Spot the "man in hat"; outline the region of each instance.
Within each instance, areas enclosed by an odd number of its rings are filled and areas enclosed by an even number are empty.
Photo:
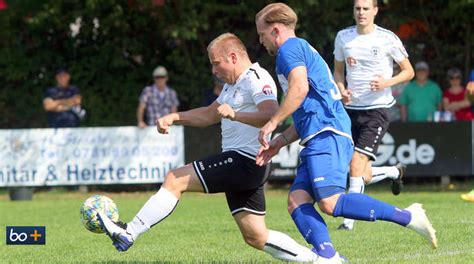
[[[417,122],[423,122],[432,121],[434,112],[441,110],[442,100],[442,92],[438,84],[428,78],[429,76],[429,67],[427,63],[423,61],[421,61],[415,64],[415,80],[408,84],[403,93],[400,99],[400,104],[402,105],[401,112],[402,121]]]
[[[43,98],[43,106],[48,116],[48,125],[53,128],[66,127],[78,127],[81,119],[85,114],[84,110],[80,107],[82,97],[81,97],[79,88],[75,86],[70,85],[70,80],[71,76],[66,68],[60,68],[55,72],[56,85],[47,89]]]
[[[162,66],[157,66],[153,72],[154,84],[144,88],[139,98],[139,103],[137,111],[137,122],[139,127],[143,128],[147,126],[154,126],[157,119],[168,114],[177,112],[177,109],[179,105],[179,101],[176,92],[167,85],[168,79],[168,74],[166,68]]]

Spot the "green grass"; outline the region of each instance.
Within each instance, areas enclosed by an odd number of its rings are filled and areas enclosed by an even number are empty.
[[[219,263],[224,262],[273,262],[273,259],[264,253],[253,249],[245,244],[229,212],[223,195],[186,194],[173,214],[139,239],[127,253],[117,253],[106,236],[88,232],[79,221],[79,206],[91,194],[72,192],[45,192],[35,194],[33,201],[19,202],[10,202],[5,192],[0,194],[0,263],[147,263],[178,262],[184,263],[209,262]],[[353,232],[335,230],[341,220],[325,216],[333,242],[339,252],[346,256],[353,263],[474,263],[474,203],[463,202],[459,197],[461,192],[424,192],[408,191],[395,198],[386,190],[368,192],[375,197],[404,208],[415,201],[423,203],[438,233],[439,248],[433,251],[427,242],[413,232],[397,225],[383,222],[370,223],[358,222]],[[273,190],[267,192],[267,223],[269,228],[285,232],[306,246],[286,211],[286,190]],[[46,225],[47,238],[45,246],[6,246],[5,229],[6,225]],[[119,206],[121,218],[126,221],[130,220],[152,193],[107,193]]]

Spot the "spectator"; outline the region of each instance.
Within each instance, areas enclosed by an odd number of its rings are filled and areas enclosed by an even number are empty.
[[[400,122],[401,120],[401,115],[400,111],[401,107],[399,100],[402,94],[409,82],[404,82],[391,86],[392,94],[392,95],[396,101],[396,104],[389,108],[388,115],[389,120],[391,123],[394,122]],[[400,67],[397,63],[393,63],[393,76],[399,75],[400,71]]]
[[[443,107],[445,111],[451,112],[454,116],[456,120],[465,120],[469,121],[474,119],[474,115],[471,110],[471,103],[466,96],[466,89],[461,85],[462,75],[460,70],[456,68],[451,68],[447,73],[448,80],[450,85],[450,87],[445,90],[443,94]]]
[[[137,119],[138,125],[141,129],[147,126],[154,126],[157,119],[165,115],[176,112],[179,105],[179,101],[176,92],[167,85],[168,75],[166,68],[162,66],[157,66],[153,72],[154,84],[144,88],[139,98],[139,103],[137,111]]]
[[[48,126],[52,128],[67,127],[78,127],[81,119],[85,116],[85,112],[80,106],[82,98],[80,94],[80,90],[75,86],[71,86],[70,83],[71,76],[66,68],[60,68],[55,72],[56,86],[48,88],[44,94],[43,101],[43,107],[47,112],[48,122]]]
[[[201,106],[208,106],[210,105],[217,99],[221,92],[225,83],[225,82],[215,76],[213,76],[213,88],[211,89],[207,89],[204,94],[203,96],[203,100],[202,101]]]
[[[400,98],[401,112],[401,117],[403,122],[409,121],[410,122],[421,122],[432,121],[434,112],[441,110],[442,93],[438,84],[428,78],[429,74],[429,67],[427,63],[423,61],[421,61],[415,64],[415,73],[416,77],[415,80],[410,82],[405,89]]]

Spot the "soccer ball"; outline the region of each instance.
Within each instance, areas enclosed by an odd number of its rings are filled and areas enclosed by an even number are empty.
[[[115,222],[117,222],[119,218],[118,208],[117,207],[113,200],[106,196],[102,195],[94,195],[85,200],[80,209],[80,218],[86,229],[92,232],[97,233],[103,233],[105,232],[102,228],[98,219],[97,214],[99,211],[104,213],[111,219]]]

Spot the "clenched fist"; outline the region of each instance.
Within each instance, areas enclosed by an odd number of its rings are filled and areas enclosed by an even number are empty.
[[[221,118],[227,118],[225,119],[235,120],[235,112],[230,105],[226,104],[222,104],[217,108],[218,114]]]

